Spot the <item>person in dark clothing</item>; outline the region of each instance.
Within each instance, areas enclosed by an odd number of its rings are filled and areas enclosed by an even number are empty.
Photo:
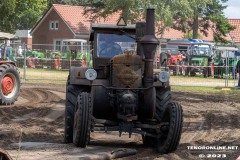
[[[236,67],[236,71],[238,74],[238,87],[240,90],[240,60],[238,60]]]

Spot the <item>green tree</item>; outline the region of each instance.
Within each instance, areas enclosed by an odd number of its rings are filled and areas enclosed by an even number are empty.
[[[122,12],[122,16],[127,20],[131,21],[133,23],[140,20],[145,18],[145,12],[147,8],[152,7],[156,9],[156,20],[158,28],[158,32],[161,36],[162,35],[164,30],[168,27],[172,26],[173,22],[173,16],[179,12],[179,8],[181,8],[181,14],[183,17],[187,17],[192,14],[192,11],[190,7],[190,2],[187,0],[149,0],[148,1],[144,0],[123,0],[119,1],[115,0],[103,0],[105,1],[97,0],[83,0],[81,1],[80,1],[79,5],[85,5],[86,7],[85,11],[88,12],[93,13],[94,17],[93,18],[101,17],[105,17],[108,15],[118,11]]]
[[[219,42],[227,42],[223,37],[232,30],[235,28],[229,24],[227,20],[223,15],[223,9],[226,7],[221,4],[228,0],[160,0],[123,0],[119,1],[113,0],[79,0],[77,5],[86,5],[86,12],[94,13],[95,17],[105,17],[110,14],[117,11],[121,11],[124,18],[133,22],[144,18],[146,8],[148,8],[149,4],[156,9],[156,21],[158,28],[158,32],[161,36],[167,28],[172,27],[185,33],[192,32],[192,38],[198,38],[199,32],[204,35],[207,36],[210,29],[214,31],[214,37],[215,41]],[[88,6],[92,6],[89,9]]]
[[[31,29],[36,23],[40,18],[44,12],[47,8],[48,1],[46,0],[40,0],[42,1],[36,0],[1,0],[0,7],[1,12],[0,17],[1,21],[0,28],[1,31],[13,33],[17,29]]]
[[[184,35],[184,38],[188,39],[193,37],[193,32],[191,31],[190,32],[186,32]],[[201,35],[198,31],[198,38],[201,39],[203,38],[202,33]]]
[[[217,0],[213,0],[213,3],[208,5],[208,11],[206,15],[206,19],[207,18],[214,23],[210,25],[210,28],[213,30],[214,34],[214,40],[217,42],[221,42],[226,43],[228,42],[226,39],[222,38],[231,31],[235,29],[236,27],[229,24],[228,19],[224,17],[223,10],[227,7],[223,5]],[[228,0],[221,0],[222,3],[226,2]]]
[[[42,15],[47,8],[47,0],[41,0],[43,1],[35,0],[16,0],[16,7],[17,5],[15,12],[16,13],[14,19],[15,28],[18,29],[30,29],[35,25]]]
[[[214,40],[217,42],[227,43],[228,41],[225,39],[223,37],[232,30],[236,28],[235,27],[229,24],[228,20],[224,17],[223,10],[227,7],[221,4],[225,2],[228,0],[206,0],[204,1],[200,0],[198,3],[198,0],[194,0],[196,1],[192,1],[192,6],[194,15],[186,19],[181,17],[181,13],[175,17],[175,22],[173,26],[175,29],[183,31],[185,33],[193,32],[193,37],[191,38],[199,38],[199,32],[206,36],[208,35],[208,30],[212,30],[214,34]]]
[[[1,10],[0,19],[1,23],[0,24],[0,31],[4,32],[8,32],[13,33],[15,28],[14,25],[14,23],[12,23],[12,18],[14,17],[15,13],[16,4],[16,0],[0,0],[0,12]]]
[[[49,8],[52,4],[59,4],[74,5],[82,5],[85,3],[81,2],[84,0],[48,0],[48,4]]]

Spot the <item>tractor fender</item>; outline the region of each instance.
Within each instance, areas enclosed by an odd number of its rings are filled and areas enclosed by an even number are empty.
[[[16,67],[17,66],[15,62],[14,61],[6,60],[2,60],[4,61],[0,61],[0,65],[5,64],[7,63],[12,65]]]
[[[70,84],[85,85],[90,85],[90,82],[87,78],[86,80],[85,73],[89,68],[81,67],[72,66],[69,71],[70,73],[69,72],[70,78]]]
[[[85,73],[89,68],[80,67],[72,66],[69,71],[70,72],[69,74],[70,80],[70,84],[80,85],[97,86],[104,86],[106,89],[106,87],[110,87],[110,84],[108,79],[102,79],[98,78],[92,81],[91,81],[87,79],[86,80]]]

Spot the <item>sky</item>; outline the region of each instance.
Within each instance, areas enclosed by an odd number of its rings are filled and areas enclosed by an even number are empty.
[[[240,0],[227,0],[229,1],[223,4],[229,6],[224,10],[225,16],[226,18],[231,19],[240,19]]]

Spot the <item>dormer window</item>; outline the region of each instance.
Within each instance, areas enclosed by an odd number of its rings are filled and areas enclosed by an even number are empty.
[[[50,30],[58,30],[59,25],[58,22],[59,21],[50,21],[49,26]]]

